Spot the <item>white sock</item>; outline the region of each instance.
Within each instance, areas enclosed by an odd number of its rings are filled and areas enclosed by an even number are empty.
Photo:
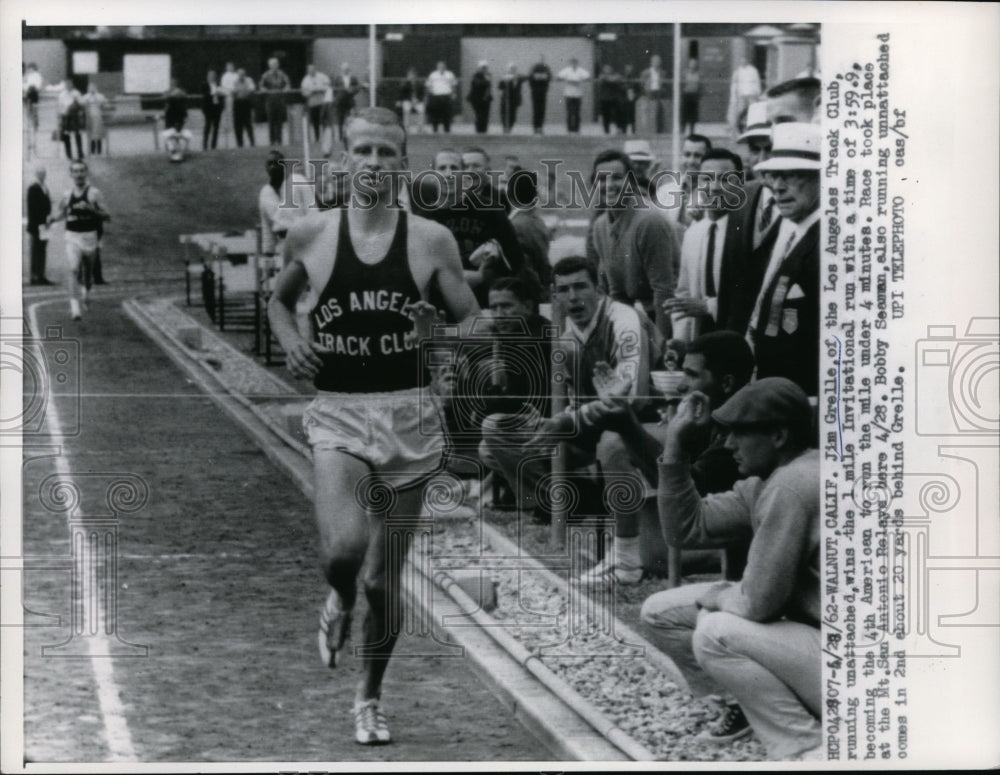
[[[80,302],[75,298],[71,298],[70,303],[71,317],[79,317],[81,313]]]
[[[641,563],[639,537],[637,536],[624,538],[616,536],[614,540],[614,549],[615,565],[622,570],[632,571],[637,570],[641,570]]]

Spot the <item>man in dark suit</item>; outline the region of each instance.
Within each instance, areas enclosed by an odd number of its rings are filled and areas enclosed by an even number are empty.
[[[738,217],[733,219],[733,225],[743,236],[749,250],[756,250],[769,234],[778,221],[778,214],[774,197],[767,180],[767,173],[755,174],[754,167],[771,157],[771,122],[766,119],[767,103],[762,101],[750,105],[748,109],[746,130],[736,141],[747,148],[746,157],[748,169],[745,189],[747,193],[747,204],[739,212]]]
[[[769,253],[762,253],[760,247],[770,236],[774,236],[780,217],[774,195],[768,183],[766,172],[754,176],[754,166],[771,157],[771,124],[766,118],[766,102],[752,103],[748,109],[746,130],[737,141],[747,145],[747,181],[744,186],[746,198],[739,208],[729,213],[726,225],[726,244],[730,246],[731,255],[727,264],[727,280],[720,289],[719,326],[744,334],[746,331],[760,287],[761,277],[769,259]]]
[[[482,60],[478,64],[476,71],[473,75],[470,83],[470,87],[467,99],[473,108],[475,115],[475,130],[477,134],[483,134],[488,131],[489,115],[491,103],[493,99],[491,78],[486,60]]]
[[[743,171],[742,160],[730,150],[714,149],[707,152],[698,170],[706,179],[705,198],[696,204],[705,216],[691,225],[684,234],[681,252],[681,264],[674,298],[665,301],[664,309],[672,315],[673,337],[691,342],[701,333],[726,328],[735,294],[746,293],[745,245],[738,230],[729,229],[730,219],[738,217],[740,211],[732,212],[739,200],[737,187]]]
[[[768,256],[757,298],[748,323],[747,332],[755,352],[758,378],[780,376],[796,381],[812,398],[818,395],[819,372],[819,314],[820,150],[822,135],[819,125],[794,122],[779,124],[773,127],[773,156],[755,167],[757,173],[768,173],[781,219],[777,227],[760,246],[756,256]]]
[[[531,93],[533,130],[535,134],[542,135],[546,110],[547,93],[553,76],[549,67],[545,64],[544,56],[540,54],[538,62],[533,67],[529,75],[529,85]]]
[[[333,80],[333,94],[336,116],[338,137],[342,140],[344,139],[343,130],[344,123],[355,107],[355,98],[361,87],[358,78],[351,73],[351,69],[349,63],[343,63],[341,67],[341,75]]]
[[[45,183],[46,177],[46,170],[44,166],[38,165],[35,169],[35,180],[27,189],[27,231],[30,236],[30,285],[52,285],[45,277],[47,255],[48,235],[47,220],[52,211],[51,200]]]

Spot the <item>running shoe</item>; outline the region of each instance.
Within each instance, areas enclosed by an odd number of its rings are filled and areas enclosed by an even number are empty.
[[[326,666],[333,668],[337,666],[340,654],[350,634],[351,618],[351,611],[343,609],[338,593],[331,589],[320,616],[320,622],[318,636],[318,644],[321,658]]]
[[[640,583],[645,577],[644,569],[625,569],[614,564],[612,560],[605,559],[583,574],[577,579],[577,583],[584,586],[598,586],[608,584],[615,584],[628,586]]]
[[[357,743],[364,745],[380,745],[390,743],[391,739],[385,716],[380,707],[378,699],[371,699],[364,702],[356,702],[353,710],[355,723],[355,739]]]
[[[752,728],[739,705],[735,704],[727,704],[724,709],[722,715],[697,736],[699,740],[721,743],[737,740],[751,734]]]

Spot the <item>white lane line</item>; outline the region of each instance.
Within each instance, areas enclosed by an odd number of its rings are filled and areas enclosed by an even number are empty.
[[[86,638],[90,654],[90,662],[94,675],[102,721],[111,761],[138,761],[126,720],[119,689],[114,678],[111,654],[111,645],[106,633],[104,603],[97,595],[98,623],[84,622],[83,632],[96,633]],[[61,441],[64,437],[57,407],[54,400],[48,400],[46,407],[46,422],[49,433],[62,450]],[[54,460],[56,469],[60,476],[72,482],[72,474],[68,458],[61,452]],[[29,305],[28,318],[34,336],[42,330],[38,324],[37,308],[48,305],[53,301],[43,301]],[[90,606],[82,605],[83,616],[87,616]]]
[[[177,393],[88,393],[51,391],[50,395],[58,397],[62,396],[97,399],[152,399],[163,400],[167,399],[188,400],[198,400],[209,399],[213,395],[202,392],[182,394]],[[276,395],[272,393],[260,394],[248,393],[244,395],[251,399],[257,398],[268,399],[298,398],[305,402],[311,400],[308,395],[291,392],[285,395]],[[219,395],[228,395],[227,391],[214,391]]]

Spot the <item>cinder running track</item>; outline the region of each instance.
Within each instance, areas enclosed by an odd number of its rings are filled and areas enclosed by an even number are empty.
[[[38,435],[25,437],[24,489],[25,719],[25,753],[28,761],[270,761],[274,762],[551,760],[553,755],[494,698],[462,659],[413,656],[428,651],[427,638],[402,637],[386,679],[384,698],[395,743],[372,749],[355,745],[349,709],[359,672],[353,660],[334,672],[322,667],[315,652],[315,626],[326,588],[315,561],[311,504],[234,423],[122,314],[121,302],[141,289],[123,284],[100,289],[82,323],[71,322],[61,293],[24,288],[24,314],[38,332],[61,326],[63,337],[79,341],[80,355],[63,386],[53,381],[56,409]],[[116,558],[115,576],[92,585],[111,604],[102,634],[73,633],[71,545],[72,528],[79,535],[99,536],[97,552]],[[67,512],[66,489],[54,486],[69,479],[81,493],[78,507]],[[106,501],[109,491],[116,497],[113,510]]]

